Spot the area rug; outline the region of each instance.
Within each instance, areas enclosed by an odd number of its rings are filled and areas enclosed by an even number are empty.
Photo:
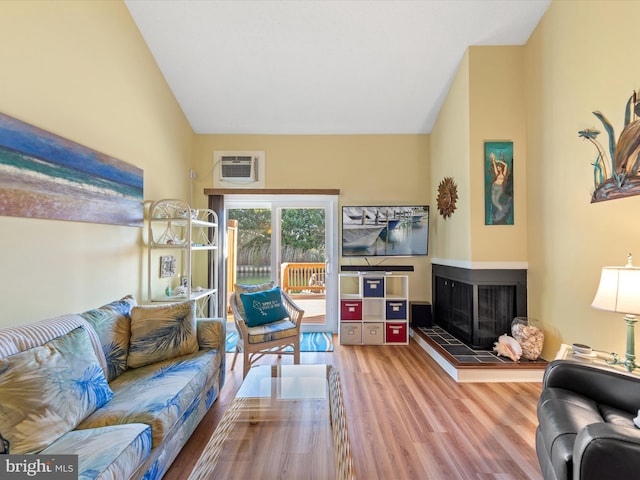
[[[319,332],[306,332],[301,334],[300,352],[333,352],[333,342],[331,333]],[[226,352],[234,352],[237,338],[237,332],[233,331],[227,333],[226,344]],[[290,350],[291,346],[286,348]]]

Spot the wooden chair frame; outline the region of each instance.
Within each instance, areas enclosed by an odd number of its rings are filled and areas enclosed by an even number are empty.
[[[265,355],[276,354],[280,357],[282,355],[293,355],[294,359],[294,364],[300,364],[300,331],[304,310],[297,305],[286,292],[282,291],[282,295],[283,305],[289,313],[289,319],[295,326],[296,335],[280,339],[258,343],[248,343],[249,329],[246,324],[238,309],[236,294],[234,292],[230,297],[230,304],[238,334],[234,357],[231,366],[231,370],[233,370],[237,359],[238,353],[243,352],[243,378],[245,378],[250,368],[254,363]],[[287,346],[292,346],[293,352],[288,352],[284,351]]]

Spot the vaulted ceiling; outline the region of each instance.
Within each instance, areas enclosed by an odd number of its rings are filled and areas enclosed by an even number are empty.
[[[455,73],[467,47],[481,45],[524,45],[552,0],[255,0],[236,1],[210,0],[125,0],[126,5],[195,133],[273,134],[409,134],[430,132]]]

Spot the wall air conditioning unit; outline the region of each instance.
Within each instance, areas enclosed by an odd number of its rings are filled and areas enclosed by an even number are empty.
[[[214,188],[264,188],[265,182],[265,151],[214,151],[214,179],[213,177]]]

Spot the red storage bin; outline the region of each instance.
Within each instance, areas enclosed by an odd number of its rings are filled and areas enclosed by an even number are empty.
[[[385,330],[385,339],[386,343],[401,343],[405,344],[408,343],[408,336],[407,324],[406,322],[400,323],[393,323],[387,322]]]
[[[340,316],[341,320],[362,320],[362,300],[341,300],[341,314]]]

